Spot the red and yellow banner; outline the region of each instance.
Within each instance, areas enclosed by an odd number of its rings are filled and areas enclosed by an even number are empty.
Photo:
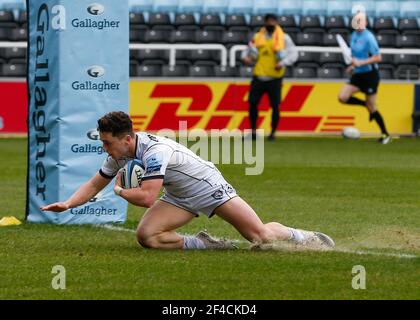
[[[175,130],[179,128],[179,121],[186,121],[188,129],[199,128],[208,130],[213,129],[242,129],[249,128],[248,113],[248,104],[249,82],[239,82],[217,81],[202,82],[166,81],[159,82],[149,81],[130,81],[130,114],[134,122],[136,131],[154,131],[166,128]],[[339,104],[337,97],[344,83],[323,83],[310,82],[306,83],[284,83],[281,109],[281,118],[278,131],[294,133],[332,133],[341,132],[342,128],[349,126],[355,126],[363,133],[380,133],[376,123],[369,121],[368,113],[366,108]],[[412,122],[411,115],[413,110],[414,84],[404,84],[384,83],[379,86],[378,101],[378,107],[382,114],[391,133],[398,134],[410,134],[412,130]],[[259,110],[258,127],[270,131],[271,110],[267,96],[263,96]]]
[[[188,128],[217,129],[242,129],[249,128],[248,113],[248,104],[249,82],[213,81],[132,81],[130,83],[130,113],[137,131],[155,131],[165,128],[178,130],[180,121],[187,121]],[[336,98],[344,83],[308,82],[288,82],[283,85],[281,112],[281,118],[278,131],[292,134],[337,133],[347,126],[357,127],[364,134],[380,133],[375,122],[369,122],[368,113],[365,108],[340,104]],[[378,95],[378,107],[384,118],[389,131],[394,134],[412,134],[412,116],[414,101],[414,84],[406,83],[380,83]],[[0,133],[26,133],[27,98],[26,83],[22,82],[0,82]],[[270,130],[271,112],[267,96],[264,96],[260,104],[258,124],[261,129]]]

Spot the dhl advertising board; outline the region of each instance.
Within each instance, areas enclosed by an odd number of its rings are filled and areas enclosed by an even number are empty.
[[[214,129],[249,129],[248,106],[249,82],[213,81],[204,82],[138,81],[130,81],[130,113],[136,130],[143,131],[155,131],[165,128],[178,130],[180,121],[186,121],[188,129],[199,128],[207,130]],[[369,134],[380,133],[376,123],[370,122],[367,108],[339,104],[337,97],[344,83],[306,82],[284,83],[282,93],[282,102],[280,106],[281,118],[277,132],[292,133],[336,133],[348,126],[356,126],[362,133]],[[382,83],[379,88],[378,99],[378,107],[384,118],[389,131],[395,134],[410,134],[412,130],[412,117],[414,102],[414,84]],[[260,102],[258,124],[259,128],[270,130],[271,110],[266,94]]]
[[[152,81],[131,79],[130,84],[130,97],[129,108],[136,130],[156,131],[166,127],[175,130],[179,129],[179,121],[186,121],[189,128],[218,129],[249,128],[248,115],[248,105],[249,81],[239,81],[235,82],[218,80],[208,81]],[[379,130],[375,122],[369,122],[368,113],[365,108],[340,104],[337,99],[338,93],[345,82],[298,82],[288,81],[284,83],[282,92],[281,117],[278,132],[290,134],[339,133],[343,127],[355,126],[364,134],[378,134]],[[412,116],[415,101],[420,102],[420,86],[412,83],[388,83],[382,82],[379,87],[378,98],[378,107],[384,118],[389,131],[394,134],[412,134]],[[22,81],[0,82],[0,133],[26,133],[27,101],[26,84]],[[259,127],[269,130],[271,114],[268,98],[264,95],[259,108]],[[415,99],[415,90],[419,96]],[[416,108],[420,112],[420,104]]]

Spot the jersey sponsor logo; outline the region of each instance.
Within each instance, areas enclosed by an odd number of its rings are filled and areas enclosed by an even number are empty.
[[[146,172],[147,174],[155,172],[159,172],[162,166],[163,155],[160,152],[155,154],[146,159]]]

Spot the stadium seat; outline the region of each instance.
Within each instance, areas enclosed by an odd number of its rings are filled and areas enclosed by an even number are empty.
[[[26,64],[13,64],[7,63],[9,64],[3,64],[2,67],[2,74],[7,77],[22,77],[26,76],[27,72],[27,68]]]
[[[341,53],[323,52],[321,54],[320,52],[319,62],[320,64],[331,63],[344,63],[343,57]]]
[[[406,54],[400,53],[402,54],[398,54],[394,55],[394,64],[397,65],[419,65],[419,62],[418,55]]]
[[[130,26],[129,34],[130,42],[137,43],[146,41],[145,40],[145,35],[148,30],[149,30],[147,26],[143,25],[134,25]]]
[[[212,52],[211,50],[195,49],[197,50],[191,50],[187,52],[187,58],[192,61],[203,60],[211,60],[213,59]]]
[[[129,11],[132,12],[149,12],[153,10],[153,8],[154,0],[129,0]]]
[[[302,16],[300,20],[300,28],[304,30],[303,31],[308,28],[321,28],[321,24],[320,20],[318,16]]]
[[[199,25],[203,27],[206,26],[217,26],[221,25],[221,20],[219,15],[217,14],[203,14],[200,16]]]
[[[212,69],[214,69],[214,75],[217,77],[234,77],[238,76],[238,69],[235,67],[220,66],[216,66]]]
[[[171,39],[170,42],[173,43],[194,43],[196,38],[195,37],[195,33],[194,31],[184,30],[175,30],[171,32],[170,39]]]
[[[224,0],[205,0],[203,6],[203,13],[223,13],[227,12],[228,8],[228,1]]]
[[[401,33],[402,32],[409,30],[417,30],[419,29],[419,25],[417,19],[415,18],[400,18],[398,22],[398,29]]]
[[[303,9],[302,14],[305,15],[318,15],[323,16],[327,14],[326,1],[324,0],[304,0],[303,3]]]
[[[178,64],[174,66],[168,66],[166,65],[162,67],[162,75],[165,77],[184,77],[189,75],[188,68],[187,66]]]
[[[400,67],[399,65],[396,71],[396,78],[402,80],[418,80],[419,78],[419,68],[415,65],[401,65]]]
[[[248,42],[248,34],[247,32],[239,31],[230,31],[223,33],[221,41],[223,45],[234,44],[247,44]]]
[[[297,45],[302,46],[315,46],[320,44],[321,42],[322,44],[322,34],[320,33],[314,33],[302,32],[297,35]]]
[[[245,26],[247,25],[246,20],[244,15],[240,14],[234,14],[230,15],[230,14],[225,17],[225,25],[227,28],[239,26]]]
[[[251,16],[249,25],[252,29],[256,28],[260,28],[260,27],[264,26],[264,15],[254,15],[252,16]]]
[[[170,41],[168,33],[163,31],[157,30],[149,30],[145,32],[144,38],[144,42],[147,43],[165,43]]]
[[[277,12],[277,0],[255,0],[253,6],[253,14],[265,14],[269,13],[276,14]]]
[[[12,11],[10,10],[0,10],[0,23],[9,22],[14,22],[14,16]]]
[[[317,68],[307,67],[294,67],[293,70],[292,74],[294,78],[316,78],[317,76]]]
[[[26,56],[26,48],[18,47],[9,47],[5,48],[0,48],[0,58],[2,58],[8,60],[16,58],[25,58]]]
[[[14,28],[10,30],[9,35],[9,40],[14,41],[26,41],[27,39],[27,28],[23,28],[22,27],[18,28]]]
[[[394,59],[393,54],[381,54],[381,62],[379,63],[380,65],[383,64],[392,64],[390,65],[394,64]]]
[[[303,0],[281,0],[283,1],[278,1],[277,9],[277,13],[280,15],[298,15],[302,14]]]
[[[407,34],[403,35],[397,36],[397,40],[396,43],[397,47],[406,48],[416,48],[420,46],[419,39],[420,41],[420,37],[417,35],[410,35]]]
[[[157,25],[170,25],[171,23],[170,17],[168,13],[162,13],[158,12],[160,13],[151,13],[149,16],[148,25],[152,26]]]
[[[378,42],[379,47],[389,47],[391,48],[396,46],[396,35],[392,34],[380,33],[382,34],[377,34],[376,38]]]
[[[349,1],[335,0],[327,0],[327,15],[330,16],[350,16],[351,14],[351,2]]]
[[[145,21],[143,13],[135,12],[130,12],[129,15],[129,21],[130,25],[134,25],[132,24],[139,25],[144,25],[145,23]]]
[[[137,75],[140,77],[158,77],[162,75],[162,66],[158,65],[142,65],[137,68]]]
[[[178,1],[176,0],[153,0],[153,10],[154,12],[158,12],[173,13],[177,11],[178,7]]]
[[[175,19],[173,25],[179,27],[177,26],[186,25],[196,25],[196,22],[195,17],[193,14],[189,13],[178,13],[175,15]]]
[[[381,64],[379,67],[380,78],[383,79],[394,79],[395,69],[395,68],[393,65],[389,64]]]
[[[11,29],[7,28],[1,28],[0,26],[0,41],[8,41],[9,39],[9,30]]]
[[[299,55],[298,60],[299,64],[301,62],[314,62],[319,63],[320,57],[320,53],[318,52],[311,52],[299,51],[298,54]]]
[[[198,25],[181,25],[183,26],[178,26],[177,30],[182,31],[191,31],[195,32],[201,29],[200,28]]]
[[[375,4],[375,14],[377,17],[386,16],[396,16],[399,12],[400,8],[399,7],[399,1],[397,0],[386,1],[382,0],[383,1],[376,1]]]
[[[337,28],[346,28],[346,24],[343,16],[328,16],[330,17],[326,17],[324,25],[325,29],[330,30],[328,29]]]
[[[140,49],[142,50],[136,50],[136,54],[133,55],[136,59],[141,61],[144,60],[158,59],[162,59],[166,61],[168,60],[168,50],[145,49]]]
[[[400,7],[399,16],[402,18],[416,18],[420,17],[420,3],[418,0],[415,0],[411,1],[403,1],[400,3]]]
[[[213,68],[210,66],[199,65],[189,66],[189,76],[192,77],[209,77],[214,76]]]
[[[283,28],[289,28],[293,27],[293,28],[297,27],[296,21],[294,16],[290,15],[280,15],[278,18],[279,25]]]
[[[322,67],[317,70],[317,77],[323,79],[338,79],[343,78],[344,72],[345,71],[341,68]]]
[[[239,76],[243,78],[249,78],[253,76],[253,67],[249,66],[243,66],[239,67]]]
[[[215,31],[199,30],[197,30],[195,35],[196,37],[196,42],[199,43],[219,43],[220,41],[220,39],[219,32]]]
[[[395,26],[392,17],[378,17],[374,19],[374,23],[373,28],[378,31],[379,30],[391,30],[395,29]]]
[[[239,0],[241,1],[235,0],[229,0],[229,4],[228,6],[227,13],[232,14],[238,13],[245,14],[250,14],[253,12],[254,4],[254,0]],[[258,1],[260,0],[255,0]]]

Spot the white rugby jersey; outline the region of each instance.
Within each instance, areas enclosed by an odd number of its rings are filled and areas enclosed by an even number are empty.
[[[202,159],[186,147],[170,139],[157,136],[143,132],[136,133],[136,143],[135,158],[140,161],[145,171],[142,181],[146,180],[159,178],[163,179],[163,185],[168,193],[175,196],[185,198],[195,195],[202,191],[203,189],[217,185],[223,180],[221,174],[214,164]],[[99,172],[103,177],[111,179],[117,174],[118,170],[124,166],[130,159],[126,159],[114,160],[112,157],[108,156]]]

